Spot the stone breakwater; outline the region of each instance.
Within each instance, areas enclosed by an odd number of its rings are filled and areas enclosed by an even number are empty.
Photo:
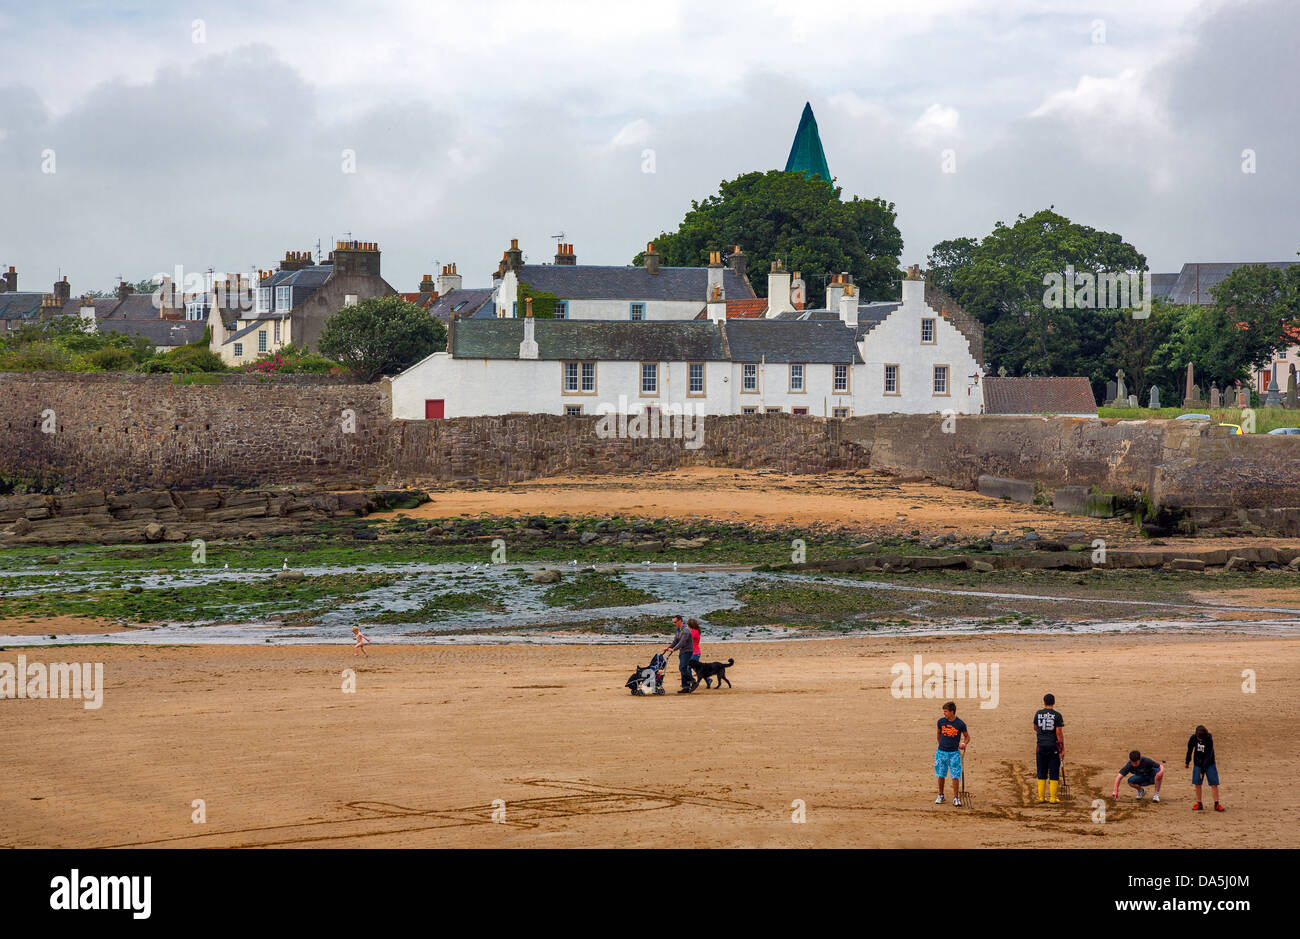
[[[559,474],[611,476],[705,465],[807,474],[863,469],[976,490],[981,476],[1000,480],[1009,499],[1019,493],[1054,494],[1082,507],[1112,495],[1128,504],[1146,503],[1176,512],[1193,530],[1300,535],[1300,439],[1262,435],[1233,436],[1208,422],[999,416],[875,415],[839,420],[781,415],[710,417],[704,421],[702,447],[689,450],[677,439],[603,439],[596,433],[597,417],[526,414],[433,421],[392,421],[387,381],[365,386],[331,377],[203,376],[200,384],[161,375],[49,373],[0,373],[0,482],[43,491],[101,490],[111,492],[290,486],[340,490],[381,486],[488,487]]]
[[[60,495],[29,494],[0,497],[0,542],[13,545],[109,544],[186,541],[192,539],[260,537],[295,533],[328,519],[366,516],[369,512],[417,505],[429,498],[422,492],[365,491],[337,493],[305,490],[287,491],[245,490],[143,490],[117,495],[94,490]]]

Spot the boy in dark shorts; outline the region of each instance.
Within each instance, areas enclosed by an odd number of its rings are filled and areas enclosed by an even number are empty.
[[[953,799],[952,804],[960,808],[959,781],[962,774],[962,752],[969,742],[970,736],[965,723],[960,719],[955,717],[956,707],[955,702],[948,702],[943,705],[943,716],[937,721],[937,747],[934,760],[934,768],[938,784],[938,795],[934,804],[942,804],[944,800],[944,783],[945,775],[949,775],[952,781]]]
[[[1191,765],[1195,798],[1193,810],[1202,811],[1202,780],[1209,783],[1214,801],[1214,810],[1220,812],[1225,811],[1219,800],[1219,783],[1213,739],[1211,735],[1203,725],[1198,725],[1193,735],[1189,738],[1185,760],[1185,768]]]
[[[1124,776],[1129,776],[1128,784],[1137,790],[1136,797],[1140,800],[1144,797],[1147,786],[1154,786],[1155,790],[1152,801],[1159,803],[1159,792],[1163,779],[1164,765],[1148,757],[1145,757],[1136,749],[1129,753],[1129,761],[1121,767],[1115,779],[1113,797],[1117,799],[1119,795],[1119,785]]]
[[[1044,707],[1034,714],[1034,726],[1036,734],[1037,803],[1048,801],[1052,804],[1060,804],[1058,795],[1061,763],[1064,750],[1063,731],[1064,720],[1061,714],[1054,709],[1055,697],[1050,693],[1043,696]],[[1050,787],[1050,798],[1045,798]]]

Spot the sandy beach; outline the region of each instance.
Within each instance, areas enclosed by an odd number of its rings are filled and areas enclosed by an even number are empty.
[[[1013,636],[953,639],[879,638],[705,646],[705,659],[736,657],[731,690],[638,699],[622,688],[633,667],[648,660],[653,646],[372,646],[370,659],[354,658],[349,646],[63,647],[24,650],[29,662],[103,662],[103,706],[91,711],[75,700],[0,701],[0,810],[6,822],[1,844],[11,847],[179,846],[502,847],[760,846],[783,847],[1280,847],[1294,845],[1300,824],[1286,808],[1290,745],[1277,729],[1300,689],[1300,640],[1152,636]],[[973,808],[936,807],[931,766],[941,699],[894,697],[891,665],[928,661],[998,665],[997,708],[982,709],[974,697],[958,701],[973,738],[966,768]],[[1034,806],[1031,715],[1049,689],[1066,719],[1068,787],[1060,807]],[[1197,722],[1215,734],[1227,813],[1194,813],[1183,746]],[[1115,772],[1134,746],[1168,765],[1162,804],[1137,803],[1127,788],[1099,822],[1094,801],[1108,795]],[[1256,691],[1244,694],[1242,672],[1256,674]],[[345,669],[355,669],[355,692],[344,692]],[[13,649],[0,653],[0,662],[17,662]],[[191,820],[201,799],[206,821]]]

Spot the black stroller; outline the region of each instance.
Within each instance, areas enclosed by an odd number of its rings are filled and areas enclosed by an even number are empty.
[[[650,662],[648,666],[639,668],[630,676],[625,685],[632,695],[643,696],[665,694],[663,683],[667,661],[662,653],[656,653]]]

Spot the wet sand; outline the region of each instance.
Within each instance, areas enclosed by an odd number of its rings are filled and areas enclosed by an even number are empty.
[[[1033,636],[927,639],[886,637],[705,646],[705,659],[736,657],[731,690],[638,699],[622,688],[629,673],[652,654],[652,646],[370,646],[370,659],[355,658],[349,645],[65,648],[23,651],[30,662],[103,661],[104,706],[88,711],[76,700],[0,701],[0,813],[6,822],[0,844],[17,847],[136,845],[410,847],[743,846],[1281,847],[1294,845],[1300,824],[1286,806],[1290,746],[1279,732],[1300,688],[1300,640],[1150,636]],[[958,706],[972,733],[967,779],[975,807],[935,806],[931,765],[940,699],[897,699],[890,692],[892,664],[923,661],[997,663],[999,700],[994,710],[964,698]],[[1066,719],[1068,789],[1061,807],[1032,805],[1032,713],[1050,689]],[[1182,767],[1184,741],[1198,722],[1215,732],[1228,813],[1192,813],[1190,774]],[[1109,794],[1115,771],[1133,746],[1168,764],[1162,804],[1136,803],[1127,789],[1096,823],[1094,800]],[[1257,673],[1257,692],[1242,693],[1244,669]],[[344,693],[342,671],[355,669],[356,693]],[[196,798],[206,802],[206,823],[191,821]],[[806,823],[791,822],[797,799],[805,806]]]

